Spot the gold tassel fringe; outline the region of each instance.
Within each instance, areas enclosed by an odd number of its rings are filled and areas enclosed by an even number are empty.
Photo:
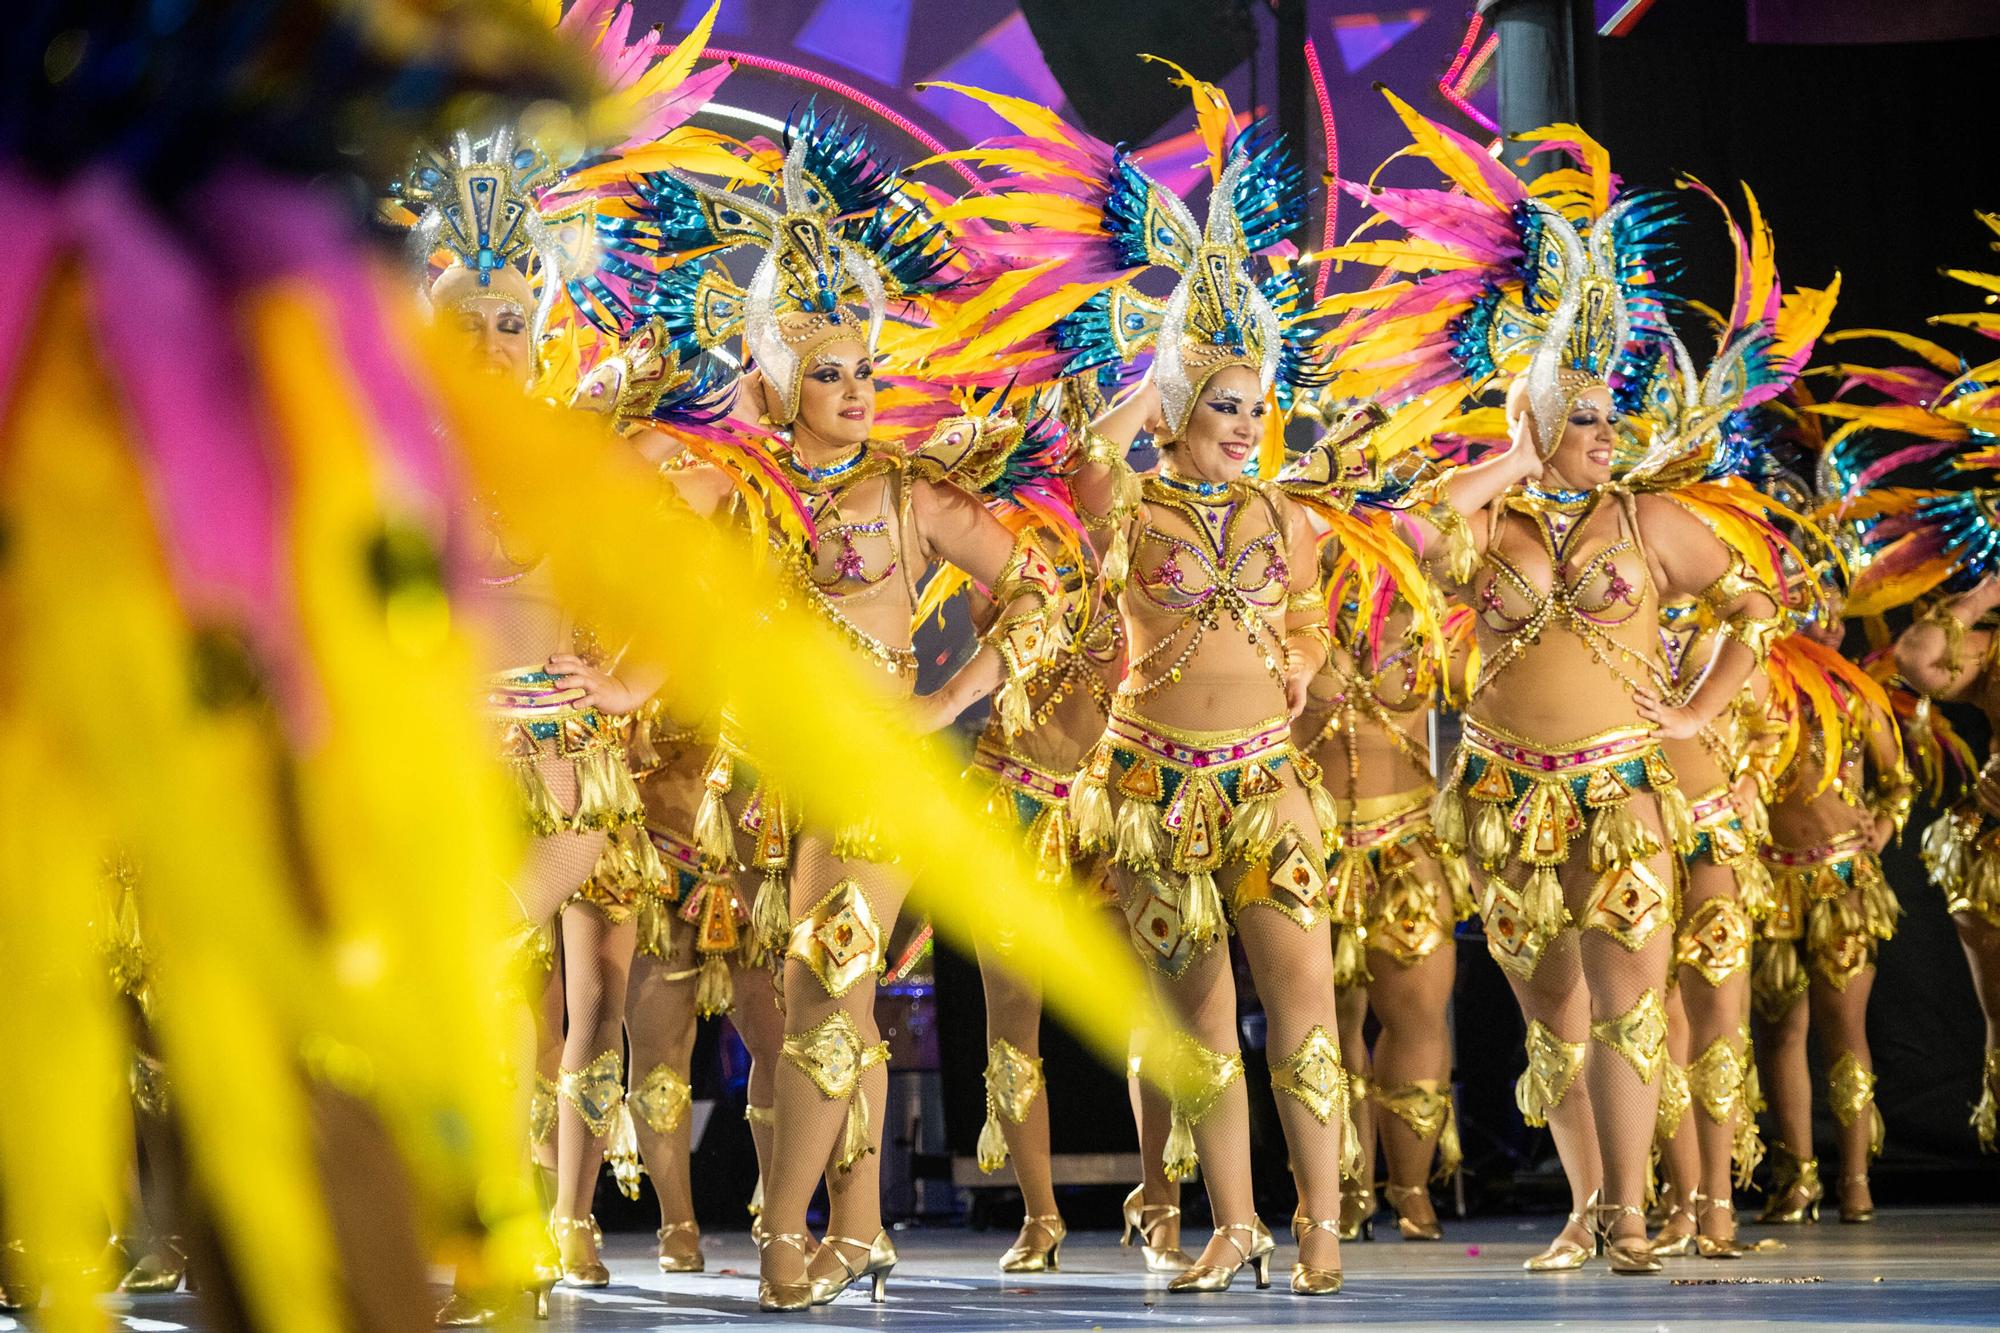
[[[1477,860],[1489,871],[1498,871],[1506,860],[1509,852],[1509,837],[1505,816],[1497,803],[1479,801],[1471,822],[1470,849]]]
[[[621,1098],[607,1139],[604,1156],[607,1163],[611,1166],[617,1187],[626,1198],[636,1201],[640,1196],[639,1180],[644,1170],[629,1100]]]
[[[1225,934],[1225,927],[1220,893],[1214,875],[1206,871],[1192,871],[1186,876],[1181,895],[1180,909],[1183,928],[1188,939],[1199,948],[1215,943]]]
[[[1592,822],[1589,853],[1591,869],[1601,872],[1619,866],[1631,864],[1655,855],[1661,850],[1658,840],[1631,808],[1629,800],[1599,808]]]
[[[699,969],[695,1001],[697,1012],[701,1017],[713,1017],[725,1013],[733,1007],[734,999],[732,974],[726,957],[719,954],[710,954],[703,957]]]

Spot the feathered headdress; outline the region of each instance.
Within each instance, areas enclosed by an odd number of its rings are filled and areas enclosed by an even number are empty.
[[[946,157],[967,158],[1010,171],[1021,185],[963,199],[947,215],[1007,224],[1009,229],[966,238],[964,244],[983,264],[984,290],[959,308],[953,326],[965,340],[933,364],[954,374],[1008,376],[1028,385],[1069,378],[1109,389],[1126,369],[1153,353],[1169,436],[1180,435],[1202,385],[1226,365],[1245,365],[1287,407],[1294,390],[1315,387],[1323,378],[1311,356],[1310,305],[1292,267],[1279,261],[1253,276],[1252,259],[1269,252],[1282,260],[1284,235],[1303,219],[1307,197],[1301,169],[1282,139],[1259,121],[1240,130],[1221,92],[1173,67],[1193,92],[1213,183],[1205,219],[1199,221],[1186,201],[1148,176],[1136,154],[1107,146],[1035,104],[958,85],[939,84],[977,99],[1021,131]],[[1176,284],[1164,303],[1141,294],[1131,281],[1154,267],[1173,273]]]
[[[1913,363],[1876,365],[1841,361],[1823,369],[1840,380],[1835,399],[1810,409],[1818,416],[1841,424],[1827,437],[1826,466],[1829,482],[1823,516],[1852,532],[1863,568],[1856,581],[1854,614],[1879,612],[1933,593],[1960,594],[2000,569],[2000,397],[2000,360],[1974,366],[1936,341],[1892,330],[1860,329],[1829,335],[1827,343],[1876,338],[1915,355]],[[2000,318],[1984,311],[1934,317],[1930,322],[1971,328],[1987,337],[2000,336]],[[1946,270],[1947,274],[1983,291],[2000,290],[2000,277],[1963,270]],[[2000,216],[1981,214],[1981,221],[2000,232]]]
[[[553,358],[560,382],[550,387],[558,397],[569,398],[584,366],[609,354],[650,313],[640,309],[660,279],[661,259],[613,200],[636,170],[670,165],[703,166],[730,158],[719,137],[683,129],[732,68],[722,63],[694,73],[720,0],[686,38],[671,46],[656,28],[634,33],[630,0],[578,0],[564,13],[562,0],[538,0],[537,8],[551,29],[583,50],[604,88],[585,116],[585,130],[600,117],[620,128],[610,147],[551,146],[508,124],[481,136],[461,129],[446,147],[425,149],[404,180],[391,185],[398,220],[410,224],[410,247],[429,294],[435,294],[455,268],[469,271],[475,280],[451,298],[532,295],[532,309],[523,308],[539,363],[547,340],[561,336],[566,343]]]
[[[880,160],[867,133],[838,114],[824,118],[810,108],[788,131],[774,198],[767,203],[702,183],[676,172],[649,173],[638,190],[646,218],[665,248],[692,256],[752,245],[762,253],[748,287],[737,289],[716,271],[685,295],[695,337],[711,345],[737,331],[775,393],[776,424],[789,424],[796,416],[802,377],[815,352],[838,340],[853,340],[877,350],[890,298],[924,295],[953,256],[941,223],[900,186],[894,167]]]
[[[1609,385],[1636,338],[1667,333],[1662,265],[1668,256],[1660,234],[1671,222],[1666,196],[1658,192],[1620,193],[1604,149],[1575,125],[1557,125],[1518,136],[1570,160],[1525,185],[1473,141],[1426,118],[1383,89],[1415,142],[1396,156],[1418,156],[1440,168],[1451,188],[1396,188],[1342,181],[1342,186],[1376,213],[1361,231],[1383,220],[1403,228],[1403,239],[1352,240],[1329,255],[1416,276],[1350,297],[1349,307],[1370,311],[1337,331],[1332,361],[1338,395],[1410,405],[1426,437],[1504,372],[1523,373],[1540,450],[1550,453],[1570,403],[1589,387]]]

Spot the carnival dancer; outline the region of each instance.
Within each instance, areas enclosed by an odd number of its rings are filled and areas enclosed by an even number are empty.
[[[952,256],[942,230],[923,207],[908,202],[864,135],[839,120],[811,115],[787,132],[777,197],[770,205],[666,174],[649,181],[652,208],[666,245],[685,253],[748,245],[761,253],[747,291],[710,275],[757,366],[741,390],[764,423],[790,432],[782,463],[813,516],[816,539],[775,548],[788,594],[822,614],[880,674],[883,702],[908,698],[916,676],[910,622],[922,572],[944,559],[991,589],[1001,611],[986,638],[1003,667],[998,705],[1011,726],[1026,723],[1023,682],[1059,641],[1060,588],[1051,562],[1030,539],[1011,534],[950,478],[961,457],[966,423],[950,423],[913,457],[875,440],[875,375],[887,297],[918,298]],[[761,1224],[760,1306],[795,1311],[828,1302],[854,1282],[869,1279],[879,1300],[897,1256],[881,1222],[877,1163],[888,1055],[873,1022],[874,983],[907,883],[867,827],[827,828],[763,791],[754,810],[760,858],[767,839],[777,860],[765,863],[786,928],[774,942],[782,955],[785,1034],[776,1082],[774,1134]],[[728,742],[710,769],[697,835],[732,834],[720,813],[745,764]],[[805,1230],[806,1207],[822,1176],[830,1194],[829,1233],[817,1247]]]
[[[1348,1068],[1362,1153],[1362,1175],[1343,1183],[1342,1239],[1372,1234],[1374,1145],[1379,1137],[1390,1174],[1384,1193],[1405,1240],[1442,1239],[1427,1183],[1449,1178],[1461,1161],[1450,1079],[1451,1061],[1446,1012],[1455,976],[1454,924],[1474,912],[1462,851],[1439,843],[1429,825],[1435,788],[1429,745],[1431,711],[1443,702],[1444,672],[1437,652],[1402,601],[1405,592],[1387,575],[1364,578],[1346,543],[1328,540],[1320,548],[1332,606],[1334,650],[1315,680],[1294,736],[1314,757],[1340,820],[1327,836],[1343,1064]],[[1371,1010],[1381,1027],[1372,1053],[1363,1039],[1363,1022]]]
[[[2000,493],[2000,417],[1990,409],[1990,390],[2000,363],[1970,364],[1956,352],[1926,337],[1863,330],[1844,337],[1882,336],[1919,358],[1915,365],[1838,364],[1844,393],[1816,411],[1844,423],[1833,442],[1845,494],[1831,510],[1858,528],[1865,561],[1850,608],[1870,612],[1917,598],[1922,609],[1896,644],[1895,659],[1902,678],[1932,700],[1970,703],[1991,721],[2000,718],[2000,574],[1996,574],[1995,496]],[[1987,1027],[1980,1093],[1970,1121],[1983,1150],[2000,1146],[2000,831],[2000,760],[1989,757],[1968,794],[1923,832],[1922,853],[1964,947]],[[1943,316],[1933,321],[1991,332],[1989,312]],[[1994,281],[1989,275],[1953,270],[1949,274],[1984,290]],[[1919,733],[1932,729],[1928,714],[1913,725]],[[2000,219],[1981,214],[1986,226],[2000,232]]]
[[[1064,590],[1064,643],[1058,655],[1028,680],[1031,726],[1015,733],[995,714],[982,729],[967,776],[988,792],[988,810],[1007,827],[1019,831],[1046,882],[1076,884],[1082,909],[1108,907],[1103,860],[1078,852],[1068,801],[1077,770],[1102,731],[1125,668],[1123,626],[1103,583],[1068,486],[1073,437],[1062,416],[1075,413],[1073,385],[1031,399],[1022,422],[995,421],[978,470],[958,472],[1009,530],[1033,530],[1054,559]],[[1023,973],[1006,937],[981,943],[979,963],[987,1010],[986,1118],[977,1145],[977,1165],[989,1174],[1011,1163],[1026,1211],[1021,1233],[999,1260],[1004,1273],[1055,1271],[1066,1229],[1056,1205],[1049,1137],[1049,1096],[1040,1061],[1040,979]],[[1160,1161],[1169,1119],[1165,1098],[1149,1082],[1132,1079],[1144,1179],[1125,1201],[1126,1243],[1136,1235],[1149,1270],[1181,1272],[1192,1262],[1178,1249],[1178,1186],[1167,1179]],[[961,698],[992,686],[978,677],[999,670],[991,654],[981,654],[938,692],[930,723],[943,726]],[[970,592],[975,626],[989,623],[997,607],[962,575],[946,569],[925,586],[920,619],[963,589]]]
[[[1848,1221],[1868,1221],[1873,1212],[1866,1167],[1883,1142],[1865,1021],[1879,945],[1892,937],[1901,907],[1882,873],[1877,854],[1907,819],[1914,786],[1903,763],[1891,707],[1879,684],[1840,654],[1839,596],[1828,591],[1803,629],[1783,641],[1771,656],[1769,713],[1792,733],[1777,770],[1770,810],[1771,841],[1762,853],[1773,879],[1773,901],[1757,946],[1753,985],[1758,1018],[1757,1055],[1772,1116],[1773,1190],[1760,1222],[1816,1221],[1823,1192],[1811,1139],[1811,1092],[1804,1047],[1809,1027],[1817,1032],[1828,1063],[1828,1098],[1841,1129],[1841,1216]]]
[[[1674,849],[1687,841],[1686,804],[1661,743],[1693,737],[1720,715],[1766,652],[1779,624],[1777,600],[1745,574],[1738,551],[1676,497],[1680,462],[1705,459],[1722,413],[1709,413],[1666,325],[1653,257],[1666,206],[1658,195],[1616,193],[1603,149],[1569,127],[1526,134],[1572,162],[1525,185],[1457,133],[1427,121],[1391,96],[1424,157],[1443,171],[1454,190],[1348,187],[1424,250],[1442,246],[1455,262],[1388,289],[1344,331],[1334,390],[1400,400],[1412,420],[1444,424],[1468,396],[1507,377],[1508,447],[1444,477],[1407,522],[1443,590],[1474,608],[1482,666],[1468,693],[1464,737],[1433,816],[1438,836],[1475,854],[1487,939],[1529,1017],[1529,1066],[1519,1089],[1524,1115],[1551,1124],[1576,1206],[1556,1243],[1526,1263],[1533,1272],[1581,1267],[1600,1238],[1615,1273],[1658,1273],[1641,1213],[1666,1053],[1663,996],[1673,953]],[[1719,628],[1720,647],[1698,686],[1677,703],[1659,633],[1661,603],[1680,595],[1702,600]],[[1357,242],[1335,252],[1345,259],[1417,269],[1410,242]],[[1627,410],[1652,419],[1653,447],[1634,465],[1619,426]],[[1773,286],[1738,293],[1761,314],[1780,308]],[[1780,365],[1797,351],[1798,333],[1787,331],[1766,347]],[[1717,364],[1742,358],[1726,346]]]

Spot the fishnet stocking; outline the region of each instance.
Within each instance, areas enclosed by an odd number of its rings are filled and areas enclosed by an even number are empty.
[[[1337,1035],[1339,1019],[1335,1013],[1331,929],[1323,922],[1307,932],[1278,911],[1254,906],[1240,912],[1236,926],[1254,977],[1260,979],[1267,1024],[1266,1052],[1273,1067],[1297,1051],[1316,1026]],[[1309,1220],[1337,1221],[1341,1188],[1342,1122],[1337,1112],[1323,1125],[1296,1096],[1279,1091],[1276,1102],[1299,1192],[1298,1210]],[[1338,1235],[1327,1229],[1308,1230],[1301,1245],[1300,1262],[1316,1268],[1339,1268]],[[1211,953],[1226,960],[1226,952],[1218,948]],[[1247,1171],[1247,1150],[1242,1161]]]
[[[1004,1039],[1032,1060],[1040,1057],[1041,990],[1038,977],[1026,972],[1006,955],[982,946],[977,953],[985,997],[987,1045]],[[1053,1187],[1049,1126],[1050,1090],[1044,1085],[1018,1126],[1005,1115],[997,1117],[1008,1148],[1009,1161],[1028,1217],[1046,1217],[1058,1213]]]
[[[1565,1043],[1588,1042],[1590,1018],[1577,931],[1565,928],[1544,946],[1533,974],[1525,978],[1503,966],[1503,971],[1526,1020],[1539,1021]],[[1547,1124],[1572,1192],[1570,1212],[1582,1218],[1602,1183],[1602,1171],[1589,1086],[1580,1073],[1560,1102],[1547,1109]],[[1518,890],[1530,869],[1519,861],[1510,861],[1498,878]],[[1567,1222],[1557,1240],[1586,1244],[1590,1236],[1585,1224]],[[1475,894],[1484,902],[1486,882],[1492,877],[1474,861],[1469,865]]]
[[[1163,1161],[1171,1124],[1171,1109],[1168,1097],[1144,1077],[1129,1077],[1127,1081],[1128,1099],[1137,1131],[1142,1172],[1141,1199],[1146,1208],[1166,1206],[1179,1207],[1181,1199],[1180,1185],[1166,1177]],[[1176,1248],[1180,1245],[1181,1229],[1179,1216],[1158,1223],[1149,1234],[1151,1242],[1165,1248]],[[1132,1052],[1135,1056],[1143,1051],[1150,1032],[1158,1029],[1158,1022],[1150,1022],[1134,1033]]]
[[[1603,1203],[1642,1207],[1651,1173],[1651,1155],[1662,1079],[1643,1083],[1630,1061],[1610,1046],[1593,1038],[1587,1043],[1584,1069],[1603,1169]],[[1581,965],[1592,1022],[1612,1020],[1628,1013],[1648,989],[1663,996],[1673,953],[1673,928],[1670,920],[1634,951],[1602,929],[1580,930]],[[1570,859],[1559,872],[1569,913],[1581,924],[1598,877],[1588,864],[1587,839],[1575,840]],[[1635,795],[1627,805],[1664,848],[1647,862],[1661,886],[1674,884],[1675,858],[1661,821],[1657,800]],[[1612,1231],[1622,1237],[1644,1233],[1643,1218],[1626,1212],[1613,1224]]]
[[[1371,988],[1366,984],[1336,990],[1335,1007],[1342,1065],[1350,1075],[1368,1079],[1372,1072],[1372,1060],[1364,1035],[1365,1021],[1372,999]],[[1362,1170],[1360,1177],[1343,1179],[1343,1188],[1353,1187],[1372,1197],[1375,1181],[1377,1133],[1376,1108],[1371,1098],[1361,1097],[1353,1099],[1352,1112],[1361,1149]],[[1294,1178],[1301,1200],[1305,1197],[1304,1185]],[[1281,1056],[1283,1051],[1273,1051],[1274,1057]]]
[[[560,1074],[564,1045],[564,985],[560,933],[557,934],[555,957],[537,997],[534,1062],[536,1074],[554,1084]],[[556,1138],[551,1134],[547,1140],[532,1145],[533,1160],[538,1168],[553,1174],[556,1168]],[[544,1205],[553,1205],[553,1187],[548,1187]]]
[[[1756,1057],[1775,1141],[1802,1157],[1812,1157],[1811,1087],[1808,1069],[1806,1044],[1809,1028],[1809,1007],[1801,998],[1790,1005],[1782,1016],[1773,1021],[1759,1012],[1756,1017]],[[1793,947],[1788,941],[1773,947]]]
[[[564,1070],[581,1070],[604,1051],[621,1049],[628,977],[636,945],[636,922],[612,923],[599,911],[580,905],[562,913],[564,989],[568,1023],[562,1059]],[[558,1098],[556,1216],[576,1218],[588,1217],[602,1163],[605,1137],[592,1134],[568,1098]]]
[[[1374,1051],[1375,1086],[1387,1088],[1422,1080],[1436,1080],[1441,1090],[1450,1091],[1451,1057],[1446,1015],[1455,979],[1456,945],[1449,927],[1434,951],[1405,967],[1387,952],[1371,951],[1369,959],[1372,976],[1369,998],[1380,1026]],[[1391,1183],[1404,1188],[1423,1187],[1429,1176],[1438,1135],[1419,1136],[1398,1116],[1382,1113],[1376,1121]],[[1451,922],[1455,916],[1451,893],[1436,862],[1427,855],[1419,856],[1417,873],[1438,887],[1435,911],[1440,921]],[[1404,1196],[1404,1211],[1413,1221],[1428,1222],[1436,1216],[1426,1193]]]
[[[1664,1182],[1658,1198],[1665,1213],[1659,1239],[1692,1233],[1697,1219],[1692,1195],[1702,1191],[1701,1146],[1695,1122],[1705,1117],[1697,1107],[1689,1107],[1672,1136],[1663,1140],[1656,1136],[1655,1149],[1659,1158],[1659,1174]],[[1668,1021],[1667,1049],[1672,1061],[1685,1070],[1692,1057],[1688,1015],[1684,1001],[1687,989],[1685,969],[1680,982],[1666,994],[1665,1005]]]
[[[590,876],[608,840],[603,832],[560,832],[532,840],[522,866],[511,887],[524,919],[537,924],[547,924]],[[558,807],[566,813],[574,813],[578,795],[574,766],[569,760],[547,757],[536,760],[536,767]]]
[[[1849,978],[1844,989],[1837,990],[1813,969],[1807,995],[1811,1025],[1816,1029],[1822,1056],[1828,1068],[1844,1053],[1852,1054],[1864,1072],[1874,1072],[1866,1028],[1866,1010],[1877,970],[1872,964]],[[1873,1115],[1866,1109],[1848,1125],[1836,1124],[1841,1164],[1841,1200],[1844,1207],[1867,1206],[1871,1201],[1865,1180],[1870,1164]]]
[[[671,956],[666,961],[641,953],[634,956],[625,1009],[625,1028],[629,1049],[628,1088],[638,1088],[653,1068],[666,1064],[684,1081],[689,1078],[696,1035],[694,932],[678,925],[673,930]],[[674,1129],[664,1134],[655,1131],[644,1116],[636,1113],[632,1117],[641,1154],[658,1202],[662,1226],[694,1220],[689,1159],[692,1113],[684,1115]]]
[[[875,1065],[860,1080],[870,1107],[870,1143],[877,1148],[846,1172],[829,1170],[848,1110],[848,1102],[827,1100],[817,1085],[788,1058],[775,1061],[775,1123],[765,1198],[764,1228],[768,1234],[804,1234],[808,1204],[819,1180],[827,1178],[829,1198],[828,1234],[853,1237],[865,1243],[880,1231],[879,1151],[887,1090],[887,1066]],[[835,858],[824,835],[802,835],[796,849],[789,901],[794,920],[803,915],[842,880],[853,878],[862,888],[886,942],[907,892],[907,881],[892,867]],[[864,978],[840,999],[828,996],[818,976],[800,960],[787,959],[783,969],[785,1034],[805,1034],[837,1010],[850,1014],[865,1047],[881,1041],[874,1014],[875,978]],[[791,1245],[770,1245],[763,1250],[761,1275],[774,1282],[800,1282],[804,1259]],[[828,1274],[839,1271],[829,1255],[819,1265]]]
[[[1721,986],[1711,986],[1698,968],[1680,967],[1676,989],[1686,1016],[1686,1049],[1673,1055],[1684,1067],[1718,1039],[1733,1040],[1742,1029],[1751,1003],[1748,966],[1724,978]],[[1692,1131],[1698,1146],[1700,1192],[1711,1199],[1727,1201],[1732,1198],[1734,1141],[1743,1111],[1720,1125],[1696,1104],[1682,1126],[1683,1136]],[[1703,858],[1691,864],[1684,916],[1689,917],[1707,900],[1717,897],[1737,898],[1739,890],[1734,871]],[[1704,1220],[1710,1224],[1707,1234],[1725,1237],[1733,1234],[1733,1214],[1727,1209],[1707,1209]]]

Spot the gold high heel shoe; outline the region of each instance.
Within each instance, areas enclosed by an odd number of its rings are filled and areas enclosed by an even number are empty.
[[[1714,1238],[1697,1232],[1694,1243],[1696,1251],[1701,1257],[1711,1259],[1737,1259],[1743,1256],[1745,1249],[1735,1235],[1735,1206],[1732,1199],[1712,1197],[1695,1193],[1697,1228],[1702,1217],[1712,1210],[1726,1211],[1731,1215],[1732,1235],[1726,1238]]]
[[[1686,1257],[1694,1251],[1699,1224],[1699,1214],[1676,1201],[1669,1205],[1660,1224],[1660,1234],[1649,1244],[1651,1253],[1659,1257]],[[1669,1237],[1666,1233],[1677,1217],[1686,1217],[1695,1229]],[[1691,1196],[1697,1203],[1705,1197],[1696,1192]]]
[[[1868,1176],[1864,1173],[1858,1175],[1843,1177],[1841,1183],[1842,1198],[1839,1211],[1840,1221],[1844,1223],[1872,1223],[1875,1211],[1872,1200],[1865,1206],[1853,1206],[1848,1201],[1851,1191],[1858,1186],[1864,1188],[1868,1185]]]
[[[1772,1193],[1758,1219],[1759,1223],[1791,1225],[1817,1222],[1824,1189],[1819,1176],[1819,1163],[1817,1158],[1799,1156],[1780,1142],[1769,1145],[1772,1162]]]
[[[805,1277],[802,1281],[782,1283],[772,1282],[760,1274],[758,1288],[758,1307],[763,1312],[794,1312],[807,1309],[814,1303],[812,1297],[815,1284],[805,1268],[813,1251],[810,1237],[797,1233],[765,1233],[757,1240],[760,1257],[772,1245],[783,1243],[791,1246],[798,1252]]]
[[[1525,1271],[1540,1273],[1565,1272],[1580,1269],[1597,1251],[1598,1240],[1594,1222],[1586,1222],[1595,1209],[1598,1196],[1594,1190],[1587,1199],[1581,1212],[1571,1212],[1566,1215],[1566,1230],[1570,1227],[1584,1227],[1590,1236],[1590,1242],[1586,1244],[1564,1241],[1560,1237],[1541,1253],[1523,1261]]]
[[[601,1234],[593,1216],[579,1219],[556,1216],[550,1219],[549,1230],[558,1250],[561,1282],[565,1285],[578,1288],[603,1288],[610,1284],[609,1270],[596,1255],[594,1248],[602,1243]],[[594,1247],[590,1258],[573,1261],[570,1254],[569,1240],[579,1234],[588,1235]]]
[[[1161,1246],[1152,1243],[1153,1233],[1161,1227],[1177,1222],[1182,1212],[1177,1206],[1169,1204],[1143,1204],[1143,1185],[1129,1193],[1123,1204],[1124,1231],[1119,1244],[1130,1247],[1137,1235],[1147,1271],[1157,1273],[1181,1273],[1192,1267],[1194,1261],[1179,1245]],[[1151,1221],[1147,1220],[1148,1214],[1156,1214]]]
[[[1290,1284],[1292,1292],[1299,1295],[1324,1295],[1337,1294],[1342,1289],[1343,1277],[1341,1268],[1322,1268],[1305,1265],[1302,1261],[1294,1264]],[[1334,1234],[1338,1238],[1340,1222],[1299,1218],[1304,1225],[1296,1229],[1302,1243],[1305,1235],[1314,1230],[1323,1230]]]
[[[435,1316],[434,1323],[436,1327],[485,1327],[516,1322],[517,1306],[526,1302],[534,1320],[547,1321],[550,1317],[550,1294],[553,1284],[553,1276],[539,1278],[532,1286],[498,1303],[483,1301],[466,1293],[455,1290]]]
[[[118,1290],[130,1294],[166,1294],[179,1290],[186,1277],[187,1260],[179,1238],[175,1236],[159,1237],[134,1263],[118,1282]]]
[[[662,1273],[699,1273],[705,1270],[705,1257],[700,1248],[698,1223],[692,1220],[663,1224],[655,1233],[658,1243],[657,1264]],[[677,1255],[668,1253],[664,1246],[670,1237],[684,1234],[695,1236],[695,1249],[691,1255]]]
[[[1345,1242],[1360,1240],[1372,1242],[1374,1229],[1373,1217],[1378,1205],[1373,1187],[1350,1188],[1343,1183],[1340,1205],[1339,1239]],[[1306,1219],[1295,1213],[1293,1220],[1294,1239],[1300,1239]]]
[[[1595,1214],[1600,1246],[1613,1273],[1628,1275],[1654,1274],[1663,1271],[1664,1265],[1652,1251],[1643,1230],[1644,1216],[1642,1209],[1632,1204],[1599,1204]],[[1611,1233],[1612,1227],[1625,1216],[1637,1219],[1641,1225],[1641,1234],[1636,1238],[1616,1238]]]
[[[854,1283],[865,1278],[872,1279],[871,1301],[882,1304],[886,1297],[887,1280],[899,1258],[887,1232],[883,1229],[872,1242],[830,1235],[822,1242],[821,1250],[830,1251],[843,1270],[839,1277],[817,1277],[810,1280],[810,1303],[815,1306],[829,1303]],[[866,1260],[859,1269],[850,1264],[842,1251],[843,1246],[866,1250]]]
[[[1429,1198],[1426,1186],[1402,1186],[1391,1183],[1383,1188],[1383,1195],[1397,1215],[1397,1227],[1403,1239],[1411,1241],[1441,1241],[1444,1234],[1440,1223],[1434,1218],[1428,1223],[1417,1222],[1405,1215],[1403,1202],[1418,1197]]]
[[[1275,1239],[1261,1221],[1253,1218],[1252,1222],[1232,1224],[1216,1228],[1213,1234],[1228,1243],[1241,1257],[1237,1263],[1227,1266],[1197,1263],[1166,1285],[1170,1293],[1227,1291],[1236,1273],[1247,1264],[1252,1266],[1258,1289],[1269,1287],[1269,1257],[1275,1248]],[[1232,1233],[1248,1233],[1250,1240],[1247,1248],[1236,1241]]]
[[[999,1262],[1000,1271],[1009,1273],[1059,1272],[1059,1255],[1061,1244],[1068,1234],[1061,1216],[1053,1215],[1027,1215],[1016,1243],[1005,1252]],[[1027,1238],[1031,1228],[1040,1231],[1046,1239],[1040,1243],[1031,1243]]]

